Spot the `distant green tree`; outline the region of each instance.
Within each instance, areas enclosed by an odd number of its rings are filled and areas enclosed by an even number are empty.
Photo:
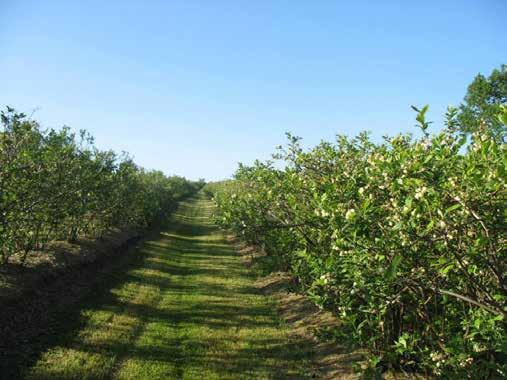
[[[486,78],[483,74],[478,74],[469,86],[463,103],[460,105],[458,118],[461,131],[467,134],[475,132],[482,126],[489,129],[496,138],[501,139],[505,138],[507,130],[506,125],[497,117],[502,111],[502,106],[507,105],[507,65],[503,64],[499,69],[494,69],[490,76]]]

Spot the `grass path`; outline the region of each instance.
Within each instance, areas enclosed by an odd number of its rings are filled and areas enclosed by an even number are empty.
[[[97,296],[81,305],[82,327],[58,337],[52,347],[42,353],[39,359],[26,373],[26,377],[32,379],[62,378],[66,379],[224,379],[303,378],[308,369],[307,351],[289,338],[288,329],[281,324],[272,301],[258,292],[254,285],[254,277],[243,264],[223,235],[211,222],[212,204],[202,197],[197,197],[182,204],[174,215],[168,228],[142,246],[144,257],[142,263],[119,275],[121,279],[114,288],[102,290]]]

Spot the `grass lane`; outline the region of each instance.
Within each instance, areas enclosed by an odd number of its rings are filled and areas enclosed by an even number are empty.
[[[85,379],[146,379],[151,378],[184,379],[303,378],[308,366],[307,350],[289,338],[288,329],[281,324],[272,301],[259,293],[254,286],[254,278],[216,227],[211,224],[212,203],[202,197],[197,197],[182,204],[173,216],[170,226],[156,238],[145,243],[142,248],[145,259],[141,264],[124,273],[118,285],[111,289],[105,289],[94,299],[86,303],[81,313],[83,327],[58,338],[57,343],[41,355],[40,359],[25,373],[28,379],[62,378]]]

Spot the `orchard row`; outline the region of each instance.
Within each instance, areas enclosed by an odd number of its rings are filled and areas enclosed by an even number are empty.
[[[128,155],[118,155],[111,151],[101,151],[94,146],[93,138],[84,131],[77,135],[66,128],[58,130],[43,130],[38,123],[10,108],[1,113],[0,150],[0,262],[5,263],[14,258],[22,264],[30,254],[42,251],[48,242],[56,240],[74,241],[81,235],[99,237],[113,228],[148,228],[173,207],[178,200],[198,190],[204,183],[192,182],[178,176],[168,177],[158,171],[146,171],[135,164]]]
[[[231,229],[249,242],[260,245],[297,279],[300,286],[316,304],[337,314],[344,324],[337,334],[343,334],[369,350],[372,365],[386,365],[429,374],[483,378],[506,375],[506,368],[507,260],[506,242],[507,146],[484,125],[468,137],[457,131],[456,109],[449,109],[445,128],[439,134],[429,135],[425,108],[418,111],[417,120],[422,130],[422,136],[400,135],[375,144],[366,133],[354,138],[339,136],[335,142],[323,142],[309,151],[302,150],[298,138],[289,135],[289,144],[274,155],[274,161],[256,162],[251,166],[240,166],[234,180],[207,185],[206,191],[213,195],[217,205],[217,222],[225,228]],[[505,112],[498,120],[507,120]]]

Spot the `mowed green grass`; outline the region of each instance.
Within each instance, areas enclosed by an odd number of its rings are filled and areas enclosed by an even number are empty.
[[[43,353],[35,364],[25,372],[26,378],[33,379],[223,379],[304,378],[309,371],[308,349],[290,338],[288,328],[280,322],[273,302],[254,288],[255,278],[243,264],[223,235],[211,222],[212,203],[199,196],[182,204],[174,215],[167,229],[143,245],[144,262],[120,275],[120,282],[114,288],[101,290],[98,296],[81,306],[82,327],[77,331],[72,331],[56,338],[54,344]]]

